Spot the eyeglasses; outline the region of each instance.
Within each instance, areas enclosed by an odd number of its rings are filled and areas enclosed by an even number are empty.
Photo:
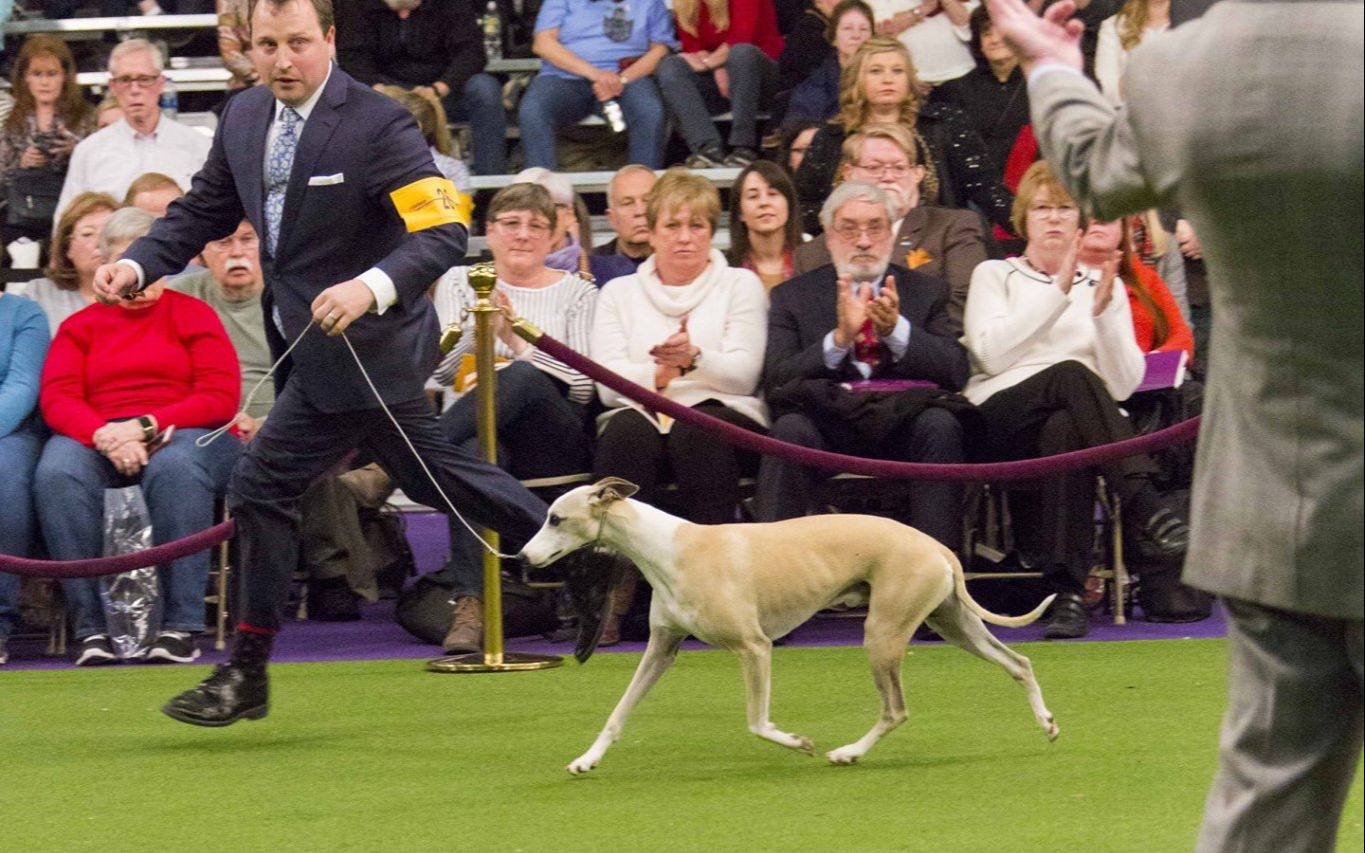
[[[871,240],[876,241],[885,237],[890,231],[889,223],[885,221],[877,221],[863,225],[852,222],[843,222],[835,225],[833,229],[842,239],[852,242],[858,239],[860,235],[865,235]]]
[[[511,218],[498,218],[493,223],[500,229],[510,234],[525,232],[531,237],[540,238],[547,237],[551,230],[550,226],[542,222],[529,222]]]
[[[1055,215],[1061,218],[1068,218],[1079,214],[1079,209],[1073,205],[1034,205],[1029,207],[1028,212],[1030,216],[1041,219],[1050,218]]]
[[[163,78],[159,75],[126,75],[112,78],[109,81],[112,86],[123,89],[132,88],[152,88]]]
[[[879,177],[886,176],[893,178],[905,177],[914,167],[910,164],[858,163],[855,167],[868,173]]]
[[[208,245],[212,248],[224,252],[230,252],[235,245],[239,245],[244,249],[249,251],[257,248],[259,244],[259,239],[257,235],[253,234],[247,235],[235,235],[210,242]]]

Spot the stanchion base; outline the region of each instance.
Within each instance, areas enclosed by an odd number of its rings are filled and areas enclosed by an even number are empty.
[[[503,653],[501,662],[489,662],[483,653],[466,654],[442,657],[428,661],[426,667],[428,671],[444,673],[511,672],[540,670],[558,667],[563,663],[563,658],[559,656],[516,653]]]

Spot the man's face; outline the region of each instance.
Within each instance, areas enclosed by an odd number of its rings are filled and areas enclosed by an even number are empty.
[[[260,271],[258,238],[250,223],[244,220],[232,235],[209,243],[205,247],[203,254],[204,261],[213,278],[228,299],[234,300],[246,299],[260,292],[262,285]]]
[[[902,217],[920,203],[920,186],[925,174],[924,166],[912,165],[909,155],[899,145],[888,139],[874,137],[865,140],[858,162],[847,165],[846,175],[849,179],[875,185],[892,196]]]
[[[855,281],[874,281],[880,278],[889,264],[894,237],[885,206],[863,199],[855,199],[846,203],[835,212],[827,236],[827,245],[837,272],[842,275],[848,275]]]
[[[111,64],[110,77],[110,86],[121,110],[130,123],[136,125],[153,121],[159,113],[159,99],[164,87],[164,78],[157,68],[149,50],[139,50],[119,57]]]
[[[645,170],[633,169],[616,177],[611,186],[607,219],[621,243],[645,253],[649,251],[649,228],[646,219],[647,195],[657,181],[653,173]]]
[[[252,44],[252,57],[261,78],[281,102],[296,107],[307,101],[326,79],[334,52],[335,28],[331,27],[324,33],[311,3],[297,0],[277,7],[264,0],[257,3],[251,22]]]

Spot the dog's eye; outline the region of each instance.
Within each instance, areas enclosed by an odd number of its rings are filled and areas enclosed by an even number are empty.
[[[562,519],[557,514],[552,513],[548,515],[547,523],[549,527],[557,527],[560,523]]]

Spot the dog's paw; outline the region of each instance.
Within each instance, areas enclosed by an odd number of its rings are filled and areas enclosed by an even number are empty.
[[[831,764],[840,765],[848,765],[856,763],[861,754],[858,752],[847,747],[843,747],[826,753],[826,758]]]
[[[579,776],[587,773],[596,767],[598,763],[596,759],[590,759],[586,755],[575,760],[566,766],[566,770],[572,775]]]
[[[1049,742],[1055,742],[1060,734],[1060,729],[1055,720],[1049,718],[1047,727],[1045,728],[1045,732],[1048,738]]]

